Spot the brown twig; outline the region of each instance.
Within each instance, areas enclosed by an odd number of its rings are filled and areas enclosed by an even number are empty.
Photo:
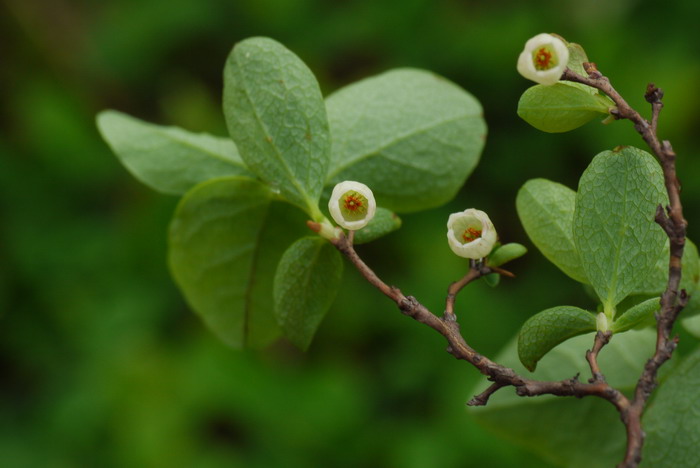
[[[601,371],[597,361],[597,357],[601,349],[607,344],[608,344],[612,335],[612,331],[604,332],[598,331],[595,336],[593,348],[586,352],[586,358],[591,369],[592,377],[589,381],[590,383],[601,382],[607,381]]]
[[[677,338],[671,337],[672,329],[679,313],[687,303],[688,298],[684,291],[679,291],[681,276],[681,260],[684,250],[687,222],[684,218],[680,196],[680,185],[677,178],[675,165],[676,155],[668,141],[660,141],[657,135],[658,118],[663,105],[663,92],[653,84],[648,85],[645,96],[652,108],[652,120],[648,121],[632,108],[627,103],[611,85],[608,78],[602,75],[593,64],[583,64],[588,76],[584,77],[567,68],[561,79],[585,84],[602,91],[612,99],[617,107],[610,112],[615,118],[631,120],[636,130],[658,158],[664,174],[664,181],[669,199],[669,206],[657,208],[656,221],[664,230],[670,240],[669,272],[668,281],[660,301],[661,308],[657,318],[657,341],[654,354],[647,362],[636,386],[633,400],[628,408],[620,413],[627,428],[627,447],[624,460],[619,466],[625,468],[637,467],[641,460],[644,435],[641,424],[641,419],[647,400],[657,385],[656,379],[659,368],[670,358],[677,345]]]

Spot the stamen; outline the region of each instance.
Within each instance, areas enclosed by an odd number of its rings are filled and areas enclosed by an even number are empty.
[[[481,237],[482,231],[474,228],[467,228],[462,235],[465,244],[473,241]]]

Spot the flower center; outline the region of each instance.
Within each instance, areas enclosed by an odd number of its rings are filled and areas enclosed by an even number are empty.
[[[357,221],[365,218],[367,214],[368,202],[367,198],[360,193],[352,190],[347,192],[340,198],[338,202],[343,218],[349,221]]]
[[[534,65],[536,69],[541,71],[548,70],[553,68],[557,65],[557,61],[555,56],[550,48],[545,45],[537,50],[533,53],[533,57]]]
[[[482,231],[474,228],[469,228],[465,229],[465,230],[462,235],[463,240],[465,244],[473,241],[481,237]]]

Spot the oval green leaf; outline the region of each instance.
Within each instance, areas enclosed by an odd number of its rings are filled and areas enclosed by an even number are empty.
[[[664,291],[667,284],[669,268],[669,243],[667,239],[665,244],[654,267],[643,277],[641,282],[636,286],[631,294],[648,295],[657,295]],[[693,295],[700,280],[700,261],[697,248],[691,240],[687,238],[682,259],[682,272],[680,289],[685,289],[688,294]]]
[[[214,178],[239,175],[251,175],[242,160],[234,143],[228,138],[221,138],[202,133],[191,133],[176,127],[168,127],[151,124],[117,111],[108,110],[97,114],[97,126],[102,136],[126,168],[141,182],[162,193],[180,195],[199,183]]]
[[[265,346],[280,334],[273,314],[272,288],[275,270],[283,253],[296,238],[308,232],[303,214],[290,205],[272,201],[273,195],[269,188],[257,181],[242,176],[212,180],[198,185],[185,195],[178,206],[170,227],[169,246],[169,264],[174,277],[189,304],[220,339],[234,348]]]
[[[412,212],[435,207],[445,203],[454,197],[478,162],[486,135],[486,127],[479,102],[465,91],[447,80],[429,72],[413,69],[398,69],[360,81],[336,92],[327,98],[328,115],[333,139],[332,160],[327,182],[333,184],[345,180],[356,180],[366,184],[372,189],[379,205],[397,212]]]
[[[552,133],[566,132],[577,128],[597,117],[601,117],[608,114],[610,108],[614,107],[614,103],[609,98],[596,94],[592,94],[588,91],[564,82],[560,82],[550,86],[536,85],[526,90],[519,100],[517,113],[521,118],[534,127],[542,131]]]
[[[521,329],[518,338],[518,353],[522,364],[530,371],[535,371],[538,361],[554,347],[572,337],[596,330],[596,319],[594,314],[573,306],[558,306],[538,313],[527,320]]]
[[[274,280],[274,290],[275,316],[286,337],[299,348],[306,350],[336,295],[341,282],[343,266],[342,258],[336,248],[325,239],[318,237],[306,237],[298,240],[288,248],[280,261]]]
[[[318,213],[318,202],[325,181],[330,155],[330,140],[325,105],[317,82],[313,74],[299,58],[279,43],[269,38],[251,38],[236,44],[226,61],[224,75],[223,109],[229,131],[248,167],[291,202],[299,206],[314,218]]]
[[[573,236],[586,275],[606,309],[611,310],[634,289],[654,267],[664,246],[666,237],[663,231],[654,221],[657,205],[667,205],[667,200],[661,168],[650,154],[632,147],[626,147],[615,151],[605,151],[595,157],[580,179],[574,216]]]
[[[573,240],[573,218],[575,207],[576,192],[563,185],[544,179],[532,179],[525,183],[518,193],[516,200],[516,209],[521,222],[529,238],[545,257],[570,277],[584,284],[588,283],[587,278]]]
[[[517,243],[509,243],[495,248],[489,255],[487,261],[488,266],[497,267],[520,257],[527,253],[526,247]]]

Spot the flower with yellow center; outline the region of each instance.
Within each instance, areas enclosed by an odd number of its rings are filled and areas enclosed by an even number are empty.
[[[344,181],[336,185],[333,190],[329,203],[329,210],[331,215],[338,225],[349,230],[357,230],[367,225],[374,216],[376,209],[376,203],[372,191],[366,185],[359,182],[351,181]]]
[[[543,33],[535,36],[527,41],[524,49],[518,58],[517,69],[520,74],[526,78],[544,85],[553,85],[559,81],[568,64],[569,54],[568,48],[560,38],[550,34]]]
[[[485,212],[475,209],[468,209],[464,211],[451,214],[447,222],[448,231],[447,233],[448,243],[452,251],[457,255],[465,258],[476,259],[480,259],[486,257],[492,250],[497,240],[497,234],[493,225],[488,216]]]

